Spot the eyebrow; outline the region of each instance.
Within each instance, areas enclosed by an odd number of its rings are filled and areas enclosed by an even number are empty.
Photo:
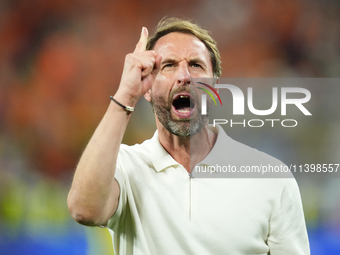
[[[165,58],[164,61],[162,58],[161,64],[168,63],[174,63],[178,61],[177,59],[172,57],[167,57],[169,58]]]
[[[191,59],[189,59],[189,64],[195,63],[199,63],[204,65],[205,67],[206,65],[205,61],[202,60],[202,59],[195,57]]]
[[[189,58],[188,63],[190,64],[197,63],[204,64],[202,65],[206,66],[206,64],[202,59],[195,57],[191,58]],[[168,57],[161,61],[161,64],[175,63],[178,62],[178,59],[174,57]]]

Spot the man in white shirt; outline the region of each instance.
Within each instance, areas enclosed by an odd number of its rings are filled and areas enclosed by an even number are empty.
[[[86,148],[77,167],[72,186],[68,198],[68,204],[72,217],[81,224],[92,226],[108,226],[113,237],[115,254],[269,254],[274,255],[309,254],[308,241],[299,191],[293,178],[260,179],[200,178],[192,178],[191,173],[196,165],[209,164],[209,159],[217,163],[234,162],[238,164],[245,159],[245,153],[250,153],[256,158],[262,158],[267,162],[278,164],[282,163],[265,154],[241,144],[228,137],[221,128],[209,128],[206,115],[201,115],[198,97],[191,79],[219,77],[221,73],[220,58],[215,42],[207,31],[190,22],[176,19],[165,19],[160,22],[154,35],[148,41],[148,31],[144,27],[134,52],[126,56],[123,72],[120,85],[109,106],[107,111]],[[130,146],[120,145],[133,108],[142,95],[152,103],[156,119],[157,130],[153,138],[140,145]],[[226,144],[221,154],[221,144]]]

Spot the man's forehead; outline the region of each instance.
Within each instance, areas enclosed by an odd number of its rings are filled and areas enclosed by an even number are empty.
[[[209,57],[209,53],[204,43],[197,38],[193,35],[184,33],[176,32],[172,32],[160,38],[156,43],[153,49],[156,53],[165,53],[173,55],[176,55],[176,53],[199,54],[207,54]]]

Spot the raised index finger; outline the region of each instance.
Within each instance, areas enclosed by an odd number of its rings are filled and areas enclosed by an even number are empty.
[[[148,37],[148,31],[146,27],[143,27],[141,33],[140,39],[136,46],[135,50],[133,51],[136,52],[142,52],[146,50],[146,48]]]

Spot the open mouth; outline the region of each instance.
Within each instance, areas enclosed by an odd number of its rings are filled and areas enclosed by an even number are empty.
[[[172,105],[174,110],[180,118],[188,118],[192,114],[193,110],[195,107],[195,102],[191,99],[190,94],[178,94],[173,101]]]

